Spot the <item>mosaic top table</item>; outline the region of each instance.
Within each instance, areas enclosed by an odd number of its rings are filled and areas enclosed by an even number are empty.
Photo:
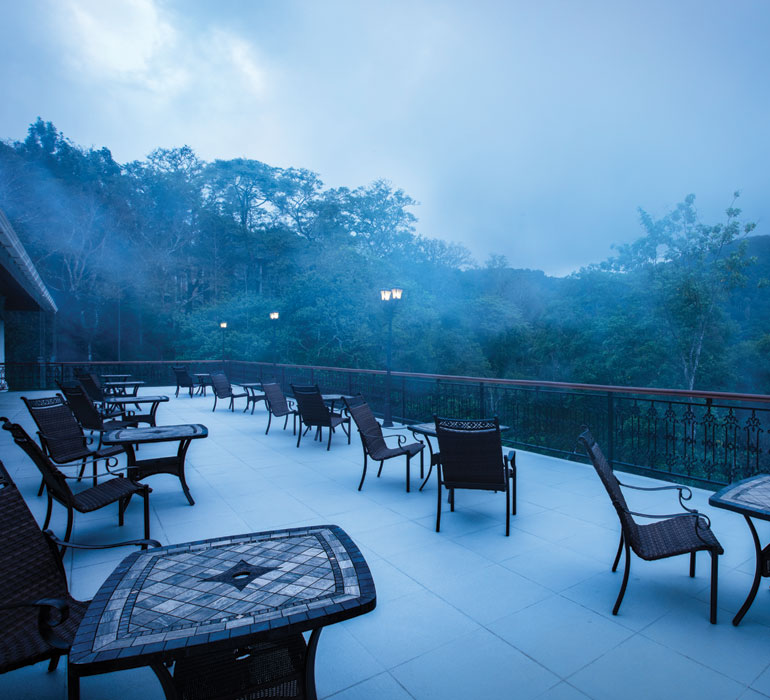
[[[198,387],[196,391],[196,394],[206,396],[206,388],[211,385],[211,373],[195,373],[194,376],[198,383]]]
[[[129,390],[131,391],[130,395],[135,396],[137,395],[139,387],[145,384],[145,382],[140,380],[132,380],[130,381],[117,381],[105,382],[104,387],[107,393],[119,396],[125,396],[129,395]]]
[[[709,499],[709,504],[715,507],[733,511],[743,515],[751,532],[755,547],[756,563],[754,579],[749,593],[745,601],[733,620],[733,625],[738,625],[752,604],[757,593],[761,576],[770,577],[770,543],[763,550],[756,529],[751,518],[757,518],[763,520],[770,521],[770,474],[760,474],[729,485],[712,495]]]
[[[194,689],[196,697],[212,697],[214,692],[231,697],[305,697],[315,699],[314,660],[322,627],[369,612],[376,606],[376,593],[370,570],[360,550],[340,527],[332,525],[270,531],[168,546],[131,554],[120,563],[94,597],[77,632],[69,656],[69,697],[78,698],[79,677],[149,665],[160,679],[167,697],[188,697],[184,690]],[[307,644],[301,632],[312,630]]]
[[[252,416],[257,402],[266,400],[265,394],[261,393],[262,389],[262,382],[252,382],[250,383],[239,383],[238,385],[244,388],[247,393],[247,405],[243,412],[248,411],[250,404]]]
[[[208,428],[200,424],[183,424],[140,428],[128,428],[109,431],[103,435],[102,443],[106,445],[118,445],[124,447],[127,455],[127,476],[134,480],[140,480],[148,476],[161,473],[172,474],[179,478],[185,495],[191,505],[195,505],[185,478],[184,467],[186,454],[192,440],[208,437]],[[179,441],[176,455],[137,460],[134,445]]]
[[[169,397],[164,395],[148,396],[143,395],[141,396],[128,396],[110,397],[109,401],[109,405],[119,408],[125,412],[127,405],[134,405],[138,408],[143,404],[151,404],[148,413],[132,416],[141,422],[145,422],[154,427],[156,425],[155,418],[158,407],[160,403],[169,401]],[[125,420],[130,420],[132,414],[128,414]]]

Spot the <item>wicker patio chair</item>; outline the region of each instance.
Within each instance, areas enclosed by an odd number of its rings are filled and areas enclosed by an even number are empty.
[[[230,398],[229,409],[234,412],[234,400],[237,398],[248,398],[247,392],[239,393],[234,393],[231,385],[227,377],[223,372],[211,374],[211,384],[215,397],[212,413],[216,408],[218,399]]]
[[[367,470],[368,457],[381,462],[376,477],[380,477],[385,460],[401,456],[406,456],[406,491],[410,492],[410,462],[412,457],[421,453],[425,446],[423,442],[406,443],[406,436],[397,434],[383,434],[381,425],[376,419],[369,406],[360,394],[350,399],[343,397],[347,411],[357,426],[362,445],[364,459],[363,470],[358,490],[362,489]],[[398,447],[389,447],[384,438],[393,437],[397,438]]]
[[[291,386],[294,397],[297,403],[299,418],[299,424],[297,447],[299,447],[303,432],[302,427],[304,423],[306,427],[305,433],[312,427],[316,427],[316,439],[322,440],[322,428],[327,427],[328,431],[327,452],[330,448],[332,434],[337,426],[341,426],[348,438],[348,444],[350,444],[350,417],[333,411],[325,404],[322,395],[318,386],[300,386],[292,384]]]
[[[57,550],[57,544],[63,544],[49,532],[42,533],[16,486],[0,461],[0,529],[3,533],[3,542],[0,548],[0,589],[3,593],[0,608],[0,674],[49,659],[48,671],[52,672],[57,667],[60,657],[66,657],[88,605],[72,597],[69,592],[64,566]],[[160,546],[156,541],[146,540],[107,545],[89,545],[88,549],[134,544]],[[69,547],[81,547],[70,543]]]
[[[137,483],[127,478],[123,478],[108,471],[102,475],[112,478],[87,489],[74,493],[67,482],[67,478],[50,460],[37,444],[20,425],[12,423],[5,417],[0,417],[4,429],[9,431],[17,445],[23,449],[41,473],[46,486],[48,502],[43,529],[47,528],[51,520],[53,500],[57,501],[67,509],[67,525],[63,543],[68,542],[72,531],[75,511],[82,513],[93,512],[114,503],[118,503],[118,515],[119,525],[123,526],[125,510],[132,496],[139,495],[144,499],[144,539],[150,538],[149,497],[151,491],[147,485]]]
[[[440,456],[437,468],[438,486],[436,532],[440,532],[440,523],[442,503],[442,485],[449,490],[450,510],[454,511],[456,489],[503,491],[505,495],[506,537],[510,535],[510,516],[516,514],[516,475],[515,452],[511,451],[503,457],[499,423],[498,419],[458,419],[434,417]]]
[[[82,475],[89,460],[92,464],[93,472],[96,476],[98,460],[106,460],[124,452],[123,447],[102,447],[94,450],[88,447],[89,438],[86,437],[81,426],[61,395],[58,394],[52,397],[30,399],[26,397],[21,397],[37,426],[40,436],[46,436],[41,441],[41,445],[53,462],[59,465],[69,465],[79,462],[81,466],[79,477]],[[38,495],[42,494],[45,485],[42,481]],[[97,479],[94,475],[92,483],[97,484]]]
[[[76,375],[76,382],[56,382],[63,393],[65,387],[75,386],[79,385],[94,404],[97,409],[102,416],[107,419],[113,419],[122,417],[123,411],[109,405],[109,398],[105,393],[101,385],[99,378],[94,373],[81,373]]]
[[[176,383],[176,389],[175,396],[178,397],[180,389],[188,389],[190,398],[192,398],[194,391],[197,387],[195,380],[190,375],[185,366],[174,366],[172,369],[175,375]]]
[[[59,384],[68,405],[77,420],[83,428],[99,434],[98,449],[101,449],[101,440],[104,432],[130,427],[137,427],[139,422],[149,422],[142,416],[127,416],[120,420],[106,419],[98,409],[94,403],[81,386],[72,383],[70,384]]]
[[[293,421],[293,434],[296,434],[296,422],[298,413],[293,402],[287,399],[278,383],[272,382],[270,383],[263,383],[262,387],[265,397],[266,406],[268,411],[268,422],[265,434],[268,434],[273,416],[280,417],[285,417],[284,430],[286,429],[288,422],[288,417],[292,415]]]
[[[630,550],[642,559],[651,561],[690,553],[689,575],[694,578],[696,551],[708,551],[711,557],[710,623],[716,623],[717,605],[718,556],[725,552],[711,530],[709,518],[684,504],[693,497],[691,490],[687,486],[674,485],[659,487],[643,487],[624,484],[618,480],[604,455],[589,430],[585,429],[578,439],[585,449],[612,502],[620,520],[621,530],[620,540],[612,571],[616,571],[622,553],[625,552],[625,564],[623,580],[612,613],[616,615],[623,599],[630,573]],[[644,491],[677,490],[680,504],[684,512],[672,515],[654,515],[634,512],[629,509],[621,487]],[[648,524],[638,524],[633,516],[658,520]]]

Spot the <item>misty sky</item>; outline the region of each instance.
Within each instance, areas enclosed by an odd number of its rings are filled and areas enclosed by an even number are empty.
[[[143,0],[0,0],[0,139],[21,139],[37,116],[51,121],[78,145],[108,147],[120,163],[144,157],[154,148],[190,145],[203,159],[250,157],[275,166],[306,167],[319,173],[326,186],[357,186],[384,177],[418,201],[418,233],[466,244],[481,263],[493,252],[507,256],[510,265],[563,274],[611,255],[610,245],[639,237],[637,206],[659,215],[692,191],[707,224],[718,219],[738,188],[745,218],[759,222],[757,234],[770,234],[770,3],[765,0],[579,0]]]

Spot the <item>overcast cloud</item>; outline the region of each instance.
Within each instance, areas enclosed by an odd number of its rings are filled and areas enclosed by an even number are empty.
[[[763,0],[528,1],[327,0],[0,0],[0,138],[21,139],[36,116],[51,121],[77,144],[109,147],[119,162],[142,158],[155,148],[189,145],[204,159],[248,157],[278,166],[306,167],[317,172],[328,186],[358,186],[383,176],[417,200],[418,233],[466,244],[481,263],[492,253],[505,255],[511,265],[562,274],[611,255],[611,246],[640,236],[637,206],[661,214],[692,191],[707,222],[718,218],[738,188],[745,217],[760,222],[757,232],[766,234],[770,199],[770,78],[770,3]]]

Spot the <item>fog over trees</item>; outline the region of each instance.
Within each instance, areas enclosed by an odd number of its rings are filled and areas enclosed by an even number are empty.
[[[639,386],[656,386],[770,392],[770,290],[770,239],[742,216],[736,194],[727,193],[723,221],[701,222],[694,195],[682,194],[682,203],[659,220],[640,210],[640,238],[618,249],[616,256],[564,278],[548,277],[541,271],[514,269],[503,256],[492,256],[480,266],[463,247],[419,235],[418,204],[395,184],[380,180],[353,188],[325,188],[319,175],[300,167],[280,168],[250,159],[202,161],[190,147],[155,150],[142,161],[117,164],[107,148],[84,148],[70,142],[52,123],[37,119],[23,142],[0,142],[0,203],[59,304],[57,360],[212,359],[222,355],[219,321],[228,321],[225,354],[234,359],[370,368],[383,367],[386,322],[378,289],[397,285],[405,289],[394,323],[394,370]],[[20,333],[8,360],[32,359]],[[281,312],[275,323],[267,315],[273,310]]]

